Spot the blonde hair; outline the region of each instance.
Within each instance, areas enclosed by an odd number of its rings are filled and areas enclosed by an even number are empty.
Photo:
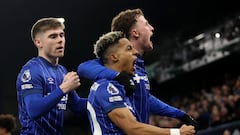
[[[107,63],[107,59],[106,55],[109,49],[110,48],[116,44],[121,38],[125,38],[125,34],[123,32],[119,31],[111,31],[113,32],[109,32],[101,36],[98,41],[97,40],[95,45],[94,43],[94,53],[96,56],[96,58],[100,58],[103,62],[103,63]]]

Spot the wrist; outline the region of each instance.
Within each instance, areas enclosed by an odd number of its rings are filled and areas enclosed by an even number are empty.
[[[170,128],[170,135],[180,135],[180,130],[177,128]]]
[[[65,95],[66,92],[67,94],[67,89],[63,84],[59,86],[59,87]]]

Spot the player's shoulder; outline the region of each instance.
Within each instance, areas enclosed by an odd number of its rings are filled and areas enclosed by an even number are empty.
[[[35,57],[31,59],[26,62],[22,67],[17,77],[17,84],[21,85],[23,83],[27,83],[34,79],[38,79],[40,73],[38,69],[39,69],[39,66],[37,62]]]
[[[119,86],[118,82],[113,80],[114,81],[109,80],[105,80],[101,79],[102,80],[99,80],[95,82],[94,83],[91,87],[91,91],[94,91],[99,94],[96,95],[110,95],[108,94],[113,95],[119,94],[122,89]]]
[[[37,62],[35,57],[29,60],[22,66],[21,71],[23,71],[29,69],[37,69],[39,67],[38,62]]]
[[[105,87],[107,87],[109,84],[113,85],[117,85],[115,86],[119,85],[119,82],[115,80],[104,79],[100,79],[97,81],[95,82],[98,83],[100,86]]]
[[[39,63],[40,65],[38,58],[39,57],[35,57],[29,60],[23,65],[22,69],[27,68],[34,68],[37,67],[35,68],[39,67]]]
[[[104,90],[109,89],[117,89],[122,88],[122,84],[121,86],[118,81],[114,80],[101,79],[97,81],[96,81],[93,86],[94,86],[95,89],[100,89]]]
[[[38,74],[40,73],[39,70],[40,68],[41,70],[40,66],[39,61],[38,63],[37,57],[35,57],[31,59],[24,64],[26,65],[23,65],[21,70],[19,74],[21,76],[25,75],[23,76],[27,76],[29,75],[34,76],[34,74]]]

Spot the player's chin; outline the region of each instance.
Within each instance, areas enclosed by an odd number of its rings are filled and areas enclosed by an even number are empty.
[[[153,50],[153,44],[151,44],[153,43],[149,44],[147,48],[146,47],[145,51],[149,51]]]
[[[57,54],[56,57],[60,57],[58,58],[64,57],[64,53],[59,53],[61,54]]]
[[[133,75],[134,75],[135,69],[134,67],[130,67],[126,70],[128,71],[124,71],[128,73],[126,74]]]
[[[132,70],[131,75],[134,75],[135,71],[135,70],[136,69]]]
[[[149,49],[151,49],[152,51],[153,47],[153,42],[151,41],[149,41]]]
[[[132,70],[127,73],[130,75],[134,75],[134,70],[133,72]]]
[[[131,75],[134,75],[135,71],[135,67],[136,66],[132,67],[130,71]]]

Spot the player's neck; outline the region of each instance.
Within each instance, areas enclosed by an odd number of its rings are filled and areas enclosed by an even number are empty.
[[[132,43],[134,50],[135,48],[138,52],[138,54],[142,56],[144,53],[144,51],[138,43],[137,40],[131,40],[130,42]]]
[[[53,65],[57,65],[59,60],[59,58],[57,57],[48,57],[39,55],[39,56],[44,58],[45,59],[50,63]]]
[[[122,68],[117,64],[104,64],[105,67],[106,65],[106,67],[116,71],[121,72],[122,70]]]

